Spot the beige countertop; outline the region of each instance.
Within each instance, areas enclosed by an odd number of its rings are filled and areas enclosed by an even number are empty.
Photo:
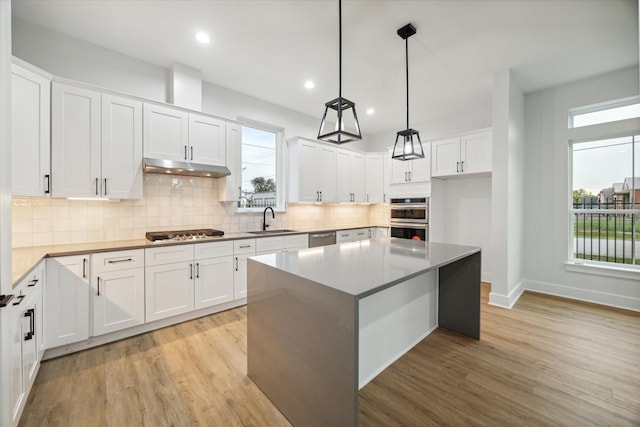
[[[284,235],[291,235],[318,232],[322,232],[371,227],[388,227],[388,225],[376,225],[371,224],[354,227],[340,228],[328,228],[297,230],[285,233],[255,234],[248,232],[227,233],[221,237],[204,241],[186,241],[162,243],[152,243],[145,239],[97,242],[17,248],[12,249],[12,282],[15,287],[43,258],[50,257],[81,255],[91,253],[144,248],[172,245],[199,243],[226,240],[272,237]]]

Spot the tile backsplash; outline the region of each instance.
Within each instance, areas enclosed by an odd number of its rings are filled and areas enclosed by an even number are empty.
[[[13,247],[137,239],[144,238],[146,231],[200,228],[211,228],[223,230],[228,233],[261,229],[262,213],[236,213],[235,204],[228,202],[218,202],[217,179],[190,177],[179,177],[155,174],[144,174],[144,198],[137,200],[107,201],[87,201],[45,198],[13,197],[12,202],[13,221],[12,236]],[[389,224],[389,207],[385,205],[357,205],[335,204],[325,205],[303,204],[289,204],[286,212],[276,212],[276,219],[267,219],[272,229],[285,228],[299,229],[356,227],[365,224]]]

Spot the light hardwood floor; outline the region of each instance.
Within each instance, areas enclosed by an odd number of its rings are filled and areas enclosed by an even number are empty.
[[[481,341],[476,341],[439,328],[360,391],[360,426],[488,425],[611,426],[640,425],[640,314],[526,292],[511,311],[487,305],[489,285],[483,285]],[[288,422],[246,376],[246,308],[239,308],[43,363],[20,424],[26,426],[286,426]]]

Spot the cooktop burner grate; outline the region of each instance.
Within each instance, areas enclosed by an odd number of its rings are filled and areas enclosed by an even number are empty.
[[[224,232],[219,230],[211,229],[197,229],[193,230],[162,231],[154,232],[146,232],[146,239],[152,242],[165,241],[175,241],[198,240],[203,240],[223,236]]]

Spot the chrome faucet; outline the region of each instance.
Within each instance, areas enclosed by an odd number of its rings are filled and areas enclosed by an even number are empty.
[[[266,222],[266,214],[267,210],[271,210],[272,214],[272,218],[275,219],[275,215],[274,211],[272,207],[268,206],[269,207],[266,207],[263,213],[263,231],[266,231],[267,227],[269,227],[269,226]]]

